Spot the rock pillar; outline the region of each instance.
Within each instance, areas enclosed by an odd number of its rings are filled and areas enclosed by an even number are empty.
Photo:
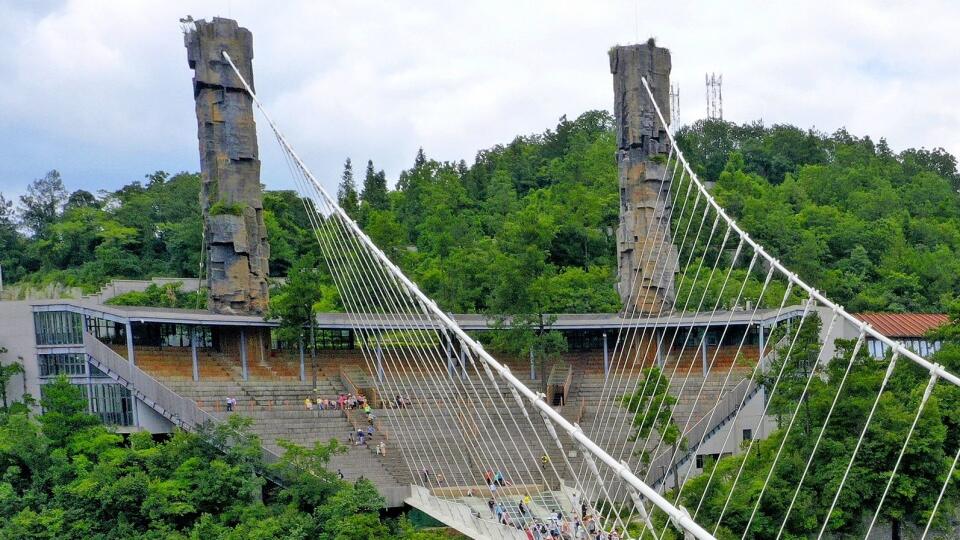
[[[651,40],[644,44],[614,47],[608,52],[614,87],[614,111],[617,129],[617,155],[620,195],[620,220],[617,234],[618,248],[618,288],[626,313],[656,314],[670,311],[674,301],[674,279],[678,264],[678,255],[670,234],[670,186],[671,178],[666,161],[670,146],[666,126],[661,123],[641,79],[647,79],[659,107],[669,124],[669,79],[671,60],[668,49],[657,47]]]
[[[263,214],[257,139],[251,98],[220,52],[227,52],[247,82],[253,87],[251,33],[231,19],[214,18],[212,22],[202,20],[189,22],[184,37],[190,68],[194,70],[193,84],[195,97],[202,179],[200,201],[203,214],[208,274],[208,307],[212,312],[228,314],[263,314],[268,306],[268,270],[269,248]]]

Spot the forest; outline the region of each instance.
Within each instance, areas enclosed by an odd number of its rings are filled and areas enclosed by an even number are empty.
[[[615,290],[618,205],[614,136],[611,117],[604,111],[588,111],[572,121],[562,117],[556,127],[478,152],[472,164],[431,160],[422,149],[393,182],[369,160],[360,171],[347,159],[338,188],[339,201],[377,243],[447,311],[497,314],[617,311],[620,302]],[[886,143],[841,131],[828,135],[791,126],[702,121],[678,130],[678,142],[720,202],[758,240],[798,274],[851,311],[941,311],[960,288],[960,180],[955,157],[941,149],[892,151]],[[62,283],[93,291],[112,278],[147,278],[153,276],[196,276],[200,270],[201,236],[198,174],[155,172],[114,192],[67,191],[65,180],[52,170],[15,202],[0,195],[0,261],[6,282]],[[286,276],[295,262],[307,256],[322,261],[301,201],[294,192],[266,190],[264,196],[273,276]],[[325,305],[337,310],[336,298],[327,297]]]
[[[590,111],[573,120],[562,117],[556,127],[478,152],[473,162],[439,162],[420,149],[409,168],[391,180],[370,161],[356,169],[348,158],[336,186],[339,203],[392,259],[447,311],[525,317],[533,324],[547,313],[616,312],[616,235],[619,207],[613,121],[606,111]],[[343,483],[323,468],[337,443],[306,448],[290,445],[282,462],[268,466],[260,461],[257,441],[241,418],[199,434],[177,433],[161,441],[139,433],[124,439],[85,414],[78,391],[63,380],[44,387],[43,414],[29,417],[22,403],[5,406],[0,418],[0,538],[78,538],[433,538],[435,533],[415,530],[407,519],[385,519],[382,502],[369,482]],[[951,312],[952,324],[941,331],[944,347],[934,361],[960,372],[960,178],[955,157],[941,149],[891,150],[886,143],[840,131],[830,135],[791,126],[702,121],[678,130],[678,143],[720,203],[751,235],[800,275],[850,311]],[[194,277],[199,274],[202,240],[198,174],[155,172],[112,192],[70,191],[56,170],[34,181],[16,202],[0,196],[0,259],[5,281],[38,286],[58,282],[92,292],[113,278]],[[831,502],[819,499],[817,486],[836,481],[836,467],[844,465],[884,368],[840,346],[838,355],[811,388],[802,411],[796,406],[800,389],[787,384],[773,405],[775,415],[796,420],[805,437],[789,437],[781,464],[770,462],[775,447],[783,440],[785,424],[751,453],[721,460],[675,495],[709,522],[724,514],[727,527],[751,526],[763,536],[775,536],[784,508],[796,491],[796,506],[784,530],[801,537],[812,535]],[[314,310],[341,310],[299,195],[292,191],[265,191],[263,199],[274,278],[271,312],[298,330]],[[922,523],[939,486],[945,461],[960,443],[956,411],[960,393],[941,384],[920,417],[922,431],[882,516],[887,522]],[[906,363],[897,367],[896,394],[910,399],[884,399],[853,475],[828,523],[840,535],[861,527],[885,478],[868,464],[889,461],[925,387],[925,376]],[[801,480],[799,473],[834,395],[846,395],[828,428],[830,444],[818,449],[822,476]],[[194,307],[197,297],[155,287],[113,300],[122,303]],[[751,518],[751,506],[766,472],[777,466],[776,480]],[[800,333],[815,345],[817,318]],[[623,396],[629,409],[651,396]],[[848,363],[855,365],[846,384],[838,378]],[[748,471],[739,486],[731,484],[739,467]],[[778,299],[783,288],[771,287],[765,296]],[[563,344],[540,343],[541,348],[561,351]]]
[[[381,518],[384,502],[370,481],[345,482],[324,467],[332,455],[346,450],[335,441],[317,443],[312,449],[281,441],[288,451],[276,464],[264,464],[259,439],[249,431],[250,420],[234,415],[227,421],[197,433],[178,431],[160,441],[148,432],[137,432],[126,438],[101,424],[98,418],[87,413],[87,401],[79,389],[63,376],[44,386],[41,415],[33,416],[26,403],[16,402],[0,410],[0,540],[39,539],[157,539],[234,540],[281,538],[311,540],[375,540],[389,537],[404,540],[441,540],[450,536],[430,530],[416,530],[407,517]]]

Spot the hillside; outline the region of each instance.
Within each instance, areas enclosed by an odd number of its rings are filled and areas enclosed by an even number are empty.
[[[478,152],[473,164],[436,162],[419,152],[412,167],[390,183],[370,162],[354,181],[352,167],[346,170],[340,188],[341,201],[368,233],[448,311],[462,312],[524,313],[614,311],[620,306],[614,287],[618,199],[612,121],[606,112],[592,110],[571,121],[564,118],[552,129]],[[705,180],[715,182],[714,193],[752,235],[806,279],[851,310],[937,311],[960,290],[960,184],[955,158],[942,150],[891,151],[884,141],[875,142],[840,131],[829,135],[788,126],[702,122],[680,129],[678,140]],[[201,238],[197,174],[156,172],[113,193],[68,192],[57,172],[35,182],[17,205],[0,197],[0,259],[6,281],[60,282],[92,289],[112,278],[142,278],[160,275],[194,276],[198,273]],[[269,191],[264,194],[273,275],[285,275],[294,262],[317,252],[301,203],[293,193]]]

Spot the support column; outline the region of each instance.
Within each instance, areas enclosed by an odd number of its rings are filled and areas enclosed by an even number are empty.
[[[603,361],[605,381],[606,382],[609,376],[609,357],[608,346],[607,333],[605,330],[603,333]]]
[[[246,382],[248,379],[248,368],[247,349],[246,345],[245,332],[242,327],[240,330],[240,348],[241,356],[242,378]]]
[[[708,374],[709,368],[708,369],[707,350],[707,340],[706,336],[707,330],[705,327],[703,339],[701,341],[701,354],[703,375],[705,378]]]
[[[132,327],[131,323],[128,321],[125,325],[126,340],[127,350],[127,360],[130,362],[131,366],[135,365],[135,358],[133,338]]]
[[[445,332],[441,334],[443,341],[444,349],[446,357],[447,363],[448,376],[452,379],[457,369],[457,368],[454,362],[451,349],[451,344],[449,339],[449,335]]]
[[[139,400],[135,396],[135,388],[132,375],[135,364],[135,357],[132,325],[129,321],[125,323],[125,327],[127,350],[127,357],[129,364],[128,380],[131,385],[131,403],[133,411],[134,421],[134,426],[140,427],[138,407]]]
[[[671,305],[675,297],[675,279],[680,259],[671,236],[670,221],[672,201],[667,160],[671,150],[667,132],[669,128],[669,99],[671,60],[669,50],[657,46],[652,39],[645,43],[614,47],[609,50],[610,70],[613,76],[614,100],[620,204],[620,218],[617,230],[618,272],[618,289],[623,305],[623,313],[653,314]],[[666,117],[661,123],[643,81],[648,81],[654,100]],[[661,257],[660,248],[650,249],[662,245],[664,252]]]
[[[374,335],[377,343],[376,350],[376,375],[378,382],[382,383],[384,378],[383,361],[383,352],[379,332]]]
[[[197,348],[196,326],[190,326],[191,353],[192,357],[192,372],[194,381],[199,381],[198,353]]]
[[[535,367],[534,354],[532,348],[529,354],[530,362],[530,376],[531,380],[537,380],[537,375]]]
[[[302,338],[298,340],[299,356],[299,377],[301,382],[306,381],[305,374],[305,361],[304,352],[303,339]]]
[[[200,205],[202,210],[206,244],[205,259],[208,264],[208,309],[216,313],[231,314],[263,314],[268,308],[268,263],[270,252],[266,229],[260,184],[260,165],[252,98],[221,54],[226,50],[249,85],[254,88],[252,34],[231,19],[215,18],[211,21],[197,20],[186,26],[183,40],[188,51],[188,65],[194,70],[193,85],[195,99],[201,167]]]
[[[656,340],[656,361],[658,366],[662,370],[665,365],[665,358],[662,350],[663,330],[658,337],[656,330],[654,330],[653,335]]]

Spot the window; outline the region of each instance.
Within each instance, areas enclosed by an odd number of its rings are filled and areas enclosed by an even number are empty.
[[[86,375],[86,359],[84,353],[63,353],[61,354],[38,354],[38,361],[41,377],[56,376],[62,374],[70,376],[81,376]]]
[[[743,429],[742,434],[742,440],[747,441],[751,440],[753,439],[752,434],[752,429]]]
[[[92,384],[83,386],[84,392],[88,399],[91,413],[99,417],[103,423],[109,425],[130,426],[134,425],[132,398],[129,389],[115,383],[107,383],[103,384]]]
[[[43,311],[34,313],[36,345],[79,345],[83,343],[82,328],[82,318],[80,314],[66,311]]]
[[[126,328],[124,324],[96,317],[86,317],[86,323],[87,331],[102,342],[109,344],[122,345],[126,344]]]
[[[118,384],[112,383],[76,384],[87,401],[88,412],[99,417],[103,423],[109,425],[134,426],[133,403],[131,394],[128,389]],[[45,385],[40,385],[41,399],[45,396]]]
[[[567,342],[569,350],[598,350],[603,348],[604,338],[603,330],[570,330],[563,332]]]
[[[180,347],[187,348],[191,346],[190,339],[191,325],[168,323],[137,324],[134,333],[134,344],[140,346],[165,347]],[[215,349],[215,336],[212,328],[204,325],[192,326],[196,334],[198,348]]]
[[[317,329],[315,332],[315,338],[316,348],[321,349],[354,349],[354,339],[352,330],[348,329]]]
[[[701,469],[703,469],[704,465],[704,461],[705,455],[703,454],[697,454],[696,457],[696,468]]]

